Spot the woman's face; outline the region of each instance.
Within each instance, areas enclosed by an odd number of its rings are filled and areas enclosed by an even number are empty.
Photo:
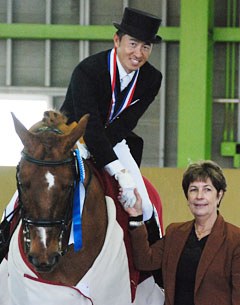
[[[190,210],[195,217],[206,217],[208,218],[212,216],[215,217],[215,216],[217,212],[217,207],[222,197],[224,191],[220,191],[217,195],[217,191],[215,187],[214,187],[210,178],[209,178],[205,181],[195,181],[191,183],[190,184],[188,190],[188,194],[187,192],[188,203]]]
[[[122,36],[121,40],[117,34],[115,34],[114,37],[114,46],[117,50],[118,57],[123,67],[127,73],[131,73],[131,72],[136,70],[144,65],[144,64],[148,59],[151,53],[152,49],[152,44],[148,44],[144,42],[138,40],[126,34]]]

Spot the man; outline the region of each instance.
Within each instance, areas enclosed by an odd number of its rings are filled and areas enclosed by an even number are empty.
[[[88,150],[95,161],[97,166],[104,169],[117,180],[122,190],[121,202],[126,206],[133,206],[136,200],[133,188],[137,187],[143,200],[143,212],[144,222],[149,220],[149,226],[154,226],[153,206],[150,200],[139,169],[141,159],[143,142],[132,131],[136,126],[139,119],[153,101],[160,88],[162,77],[162,73],[147,63],[154,43],[160,43],[161,39],[157,34],[161,21],[158,17],[132,8],[126,8],[121,23],[113,23],[118,30],[113,37],[114,48],[91,56],[80,62],[73,72],[64,103],[60,109],[69,119],[68,123],[79,120],[82,115],[89,113],[90,117],[84,138],[85,143]],[[129,78],[125,85],[125,78]]]

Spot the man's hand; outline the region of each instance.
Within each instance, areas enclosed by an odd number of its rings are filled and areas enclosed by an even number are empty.
[[[128,171],[127,170],[123,170],[115,174],[115,178],[118,182],[121,190],[121,195],[119,196],[119,200],[125,208],[129,207],[133,207],[136,201],[136,197],[134,193],[134,189],[136,186],[136,185],[132,177]]]

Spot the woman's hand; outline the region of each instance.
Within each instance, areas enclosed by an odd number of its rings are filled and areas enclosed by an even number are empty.
[[[137,189],[135,187],[134,192],[134,193],[136,197],[136,201],[133,207],[125,206],[123,201],[122,205],[124,209],[129,215],[130,216],[135,217],[143,214],[142,207],[142,200],[140,195]],[[122,197],[122,190],[123,189],[119,188],[119,192],[118,199],[121,199]]]

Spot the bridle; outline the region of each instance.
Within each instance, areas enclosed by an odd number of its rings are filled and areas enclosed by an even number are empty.
[[[23,151],[22,154],[22,159],[23,159],[38,166],[47,167],[51,167],[62,166],[68,164],[72,166],[74,173],[75,181],[71,188],[71,197],[70,195],[71,203],[67,206],[67,210],[64,218],[55,220],[50,220],[40,219],[38,220],[32,219],[26,216],[26,211],[24,207],[24,203],[22,199],[21,181],[19,179],[19,173],[20,163],[18,164],[16,178],[19,197],[19,201],[20,207],[23,230],[24,244],[24,249],[25,253],[29,253],[31,241],[30,236],[30,226],[39,227],[50,227],[48,228],[56,227],[60,227],[60,232],[58,240],[58,251],[60,255],[64,255],[68,249],[68,245],[63,249],[63,238],[72,222],[72,217],[71,213],[73,206],[73,201],[74,189],[80,178],[78,159],[74,150],[71,152],[71,156],[65,159],[56,161],[52,160],[43,160],[37,159],[29,155]],[[88,179],[87,186],[89,186],[92,177],[92,173],[90,170],[90,174]]]

